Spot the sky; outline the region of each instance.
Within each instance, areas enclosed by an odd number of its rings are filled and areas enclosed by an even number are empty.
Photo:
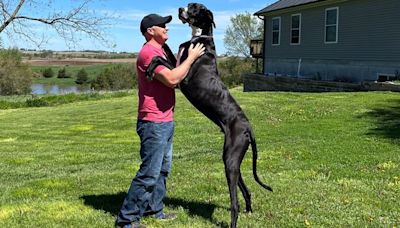
[[[121,52],[138,52],[145,41],[140,31],[139,27],[141,19],[146,15],[152,13],[156,13],[163,16],[172,15],[174,19],[168,24],[169,32],[168,30],[169,38],[167,42],[173,51],[176,52],[180,44],[190,39],[191,35],[191,29],[187,24],[183,24],[178,18],[178,8],[186,6],[193,1],[173,0],[153,0],[149,1],[139,0],[99,0],[94,2],[90,5],[90,9],[100,14],[104,13],[115,16],[112,24],[108,30],[109,40],[115,45],[112,47],[106,47],[102,46],[97,42],[83,37],[81,41],[74,47],[70,48],[49,28],[37,23],[31,25],[39,34],[44,33],[48,40],[40,49],[43,49],[59,51],[64,50],[103,50]],[[248,12],[253,14],[276,1],[274,0],[205,0],[196,2],[201,3],[213,12],[216,28],[214,31],[214,38],[218,55],[227,53],[223,41],[226,29],[230,24],[230,19],[236,15]],[[67,11],[71,6],[71,2],[77,2],[77,0],[56,0],[50,8],[44,7],[32,9],[27,5],[23,6],[20,12],[21,14],[36,15],[46,15],[51,11]],[[2,34],[0,34],[4,47],[32,48],[39,49],[29,42],[14,39],[11,40]],[[49,0],[42,0],[43,3]]]

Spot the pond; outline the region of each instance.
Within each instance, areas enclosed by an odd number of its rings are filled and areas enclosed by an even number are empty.
[[[32,92],[30,93],[37,95],[42,95],[46,94],[53,95],[57,95],[71,93],[78,93],[89,92],[90,88],[87,86],[74,85],[72,86],[55,85],[37,84],[32,84],[31,88]]]

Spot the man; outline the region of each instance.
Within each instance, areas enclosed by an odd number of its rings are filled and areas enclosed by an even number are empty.
[[[203,44],[189,46],[189,54],[187,59],[177,67],[171,70],[163,66],[159,66],[155,69],[153,77],[147,78],[145,74],[147,68],[154,56],[160,56],[168,59],[166,52],[163,48],[168,37],[166,24],[172,20],[172,16],[163,17],[156,14],[151,14],[144,17],[141,22],[140,29],[146,40],[146,42],[139,53],[137,60],[138,91],[139,99],[137,131],[141,141],[141,145],[140,154],[142,162],[141,166],[133,180],[119,213],[116,222],[116,227],[132,227],[136,228],[145,226],[140,224],[140,219],[144,216],[152,216],[158,219],[169,219],[177,216],[164,213],[162,201],[166,192],[166,180],[171,168],[172,152],[172,145],[174,128],[173,115],[175,103],[175,93],[174,89],[184,78],[188,72],[192,63],[200,56],[204,53],[204,49]]]

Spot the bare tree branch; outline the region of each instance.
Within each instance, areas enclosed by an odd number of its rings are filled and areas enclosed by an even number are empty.
[[[22,6],[24,4],[25,0],[20,0],[19,4],[17,6],[14,11],[12,15],[10,15],[10,17],[6,20],[5,21],[0,27],[0,33],[13,21],[18,12]],[[5,12],[7,15],[7,10],[4,9],[4,5],[2,2],[1,6],[2,4],[3,12]]]
[[[68,47],[77,45],[83,36],[86,36],[99,41],[104,46],[112,46],[107,38],[106,30],[108,26],[110,26],[111,17],[107,15],[99,15],[99,14],[89,10],[89,4],[96,0],[81,0],[77,7],[71,9],[67,12],[58,12],[53,9],[48,16],[42,17],[40,11],[40,7],[43,1],[25,0],[20,0],[18,4],[11,5],[4,0],[0,0],[0,36],[3,31],[11,39],[15,37],[23,38],[39,47],[48,41],[44,38],[45,31],[42,32],[42,37],[40,38],[33,30],[32,25],[35,23],[45,25],[53,29],[65,42]],[[45,6],[45,7],[50,9],[54,4],[52,0],[49,0]],[[23,6],[31,10],[25,9],[22,11]],[[14,12],[10,16],[10,11]]]

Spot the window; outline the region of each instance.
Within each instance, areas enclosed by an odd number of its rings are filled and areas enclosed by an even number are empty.
[[[300,44],[301,28],[301,14],[293,14],[291,17],[291,39],[290,43],[294,45],[296,45]]]
[[[336,8],[329,8],[325,10],[325,43],[337,43],[338,41],[338,27],[339,11],[338,7],[334,7]]]
[[[272,18],[272,45],[279,45],[280,43],[280,35],[281,19],[280,17],[274,17],[276,18]]]

